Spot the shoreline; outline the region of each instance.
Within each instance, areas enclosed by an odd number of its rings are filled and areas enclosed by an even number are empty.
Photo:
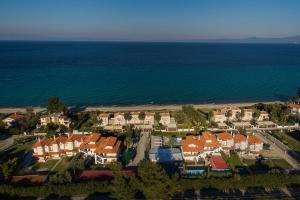
[[[142,105],[114,106],[72,106],[68,107],[72,110],[83,111],[103,111],[108,112],[129,111],[155,111],[166,110],[173,111],[180,110],[183,105],[192,105],[196,109],[208,110],[221,108],[224,107],[242,107],[251,106],[258,103],[270,104],[279,103],[285,103],[282,101],[254,101],[252,102],[247,102],[225,103],[206,103],[200,104],[202,103],[194,104],[177,104],[155,105]],[[4,108],[0,108],[0,113],[11,113],[18,112],[25,113],[26,111],[26,107],[2,107]],[[35,113],[36,112],[41,112],[46,110],[46,107],[32,107]]]

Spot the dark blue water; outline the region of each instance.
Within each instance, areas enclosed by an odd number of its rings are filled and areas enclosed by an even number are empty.
[[[123,43],[67,42],[0,42],[0,106],[45,105],[49,95],[59,96],[69,105],[79,104],[96,105],[116,105],[186,103],[229,102],[248,101],[285,100],[294,93],[300,85],[300,45],[286,44],[203,44],[181,43]]]

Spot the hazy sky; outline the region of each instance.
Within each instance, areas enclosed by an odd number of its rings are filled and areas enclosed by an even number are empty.
[[[192,39],[215,38],[268,37],[280,37],[296,35],[300,35],[300,0],[180,0],[67,0],[0,0],[0,39],[5,40],[17,39],[26,40],[148,40],[187,40]]]

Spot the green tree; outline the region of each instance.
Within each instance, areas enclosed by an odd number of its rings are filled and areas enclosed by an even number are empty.
[[[66,113],[67,109],[65,105],[62,101],[60,101],[58,97],[57,97],[51,96],[53,97],[49,97],[48,100],[47,111],[50,113],[62,113],[60,112]]]
[[[109,188],[110,193],[112,198],[115,198],[121,200],[135,199],[135,196],[137,192],[136,188],[137,182],[136,184],[136,179],[132,177],[127,177],[123,175],[121,169],[121,165],[118,163],[112,163],[110,166],[110,167],[113,172],[113,179],[110,183]]]
[[[253,113],[252,115],[254,123],[256,123],[256,122],[260,115],[260,111],[256,109]]]
[[[55,185],[64,184],[71,183],[72,179],[72,178],[69,172],[67,171],[63,171],[65,172],[60,172],[52,176],[50,176],[49,181],[50,183]]]
[[[81,158],[81,157],[80,153],[79,153],[75,155],[72,159],[70,163],[70,167],[73,171],[73,174],[75,174],[76,170],[84,170],[85,168],[85,160]]]
[[[16,158],[12,158],[14,159],[11,159],[5,162],[1,165],[1,170],[6,180],[10,179],[10,176],[11,178],[13,172],[16,170],[18,162],[18,159]]]
[[[140,117],[138,118],[142,121],[144,121],[145,117],[145,112],[140,112],[138,117]]]
[[[155,121],[157,121],[159,123],[161,119],[160,113],[159,112],[155,112],[154,119],[155,117]]]
[[[125,112],[124,115],[124,119],[127,121],[131,120],[131,116],[130,112]]]
[[[225,115],[227,119],[227,123],[229,123],[229,120],[232,115],[232,111],[227,111],[225,114]]]
[[[178,176],[174,176],[173,178],[170,178],[165,172],[162,167],[156,164],[146,160],[144,160],[139,164],[138,169],[138,176],[139,186],[141,191],[147,199],[170,199],[175,195],[179,188],[178,181]]]

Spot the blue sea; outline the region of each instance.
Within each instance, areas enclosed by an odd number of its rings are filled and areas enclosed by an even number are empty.
[[[300,45],[292,44],[217,44],[195,43],[149,43],[127,42],[0,42],[0,107],[15,106],[29,106],[46,105],[48,96],[58,96],[69,105],[126,105],[151,104],[210,103],[252,101],[285,100],[295,93],[300,84]]]

